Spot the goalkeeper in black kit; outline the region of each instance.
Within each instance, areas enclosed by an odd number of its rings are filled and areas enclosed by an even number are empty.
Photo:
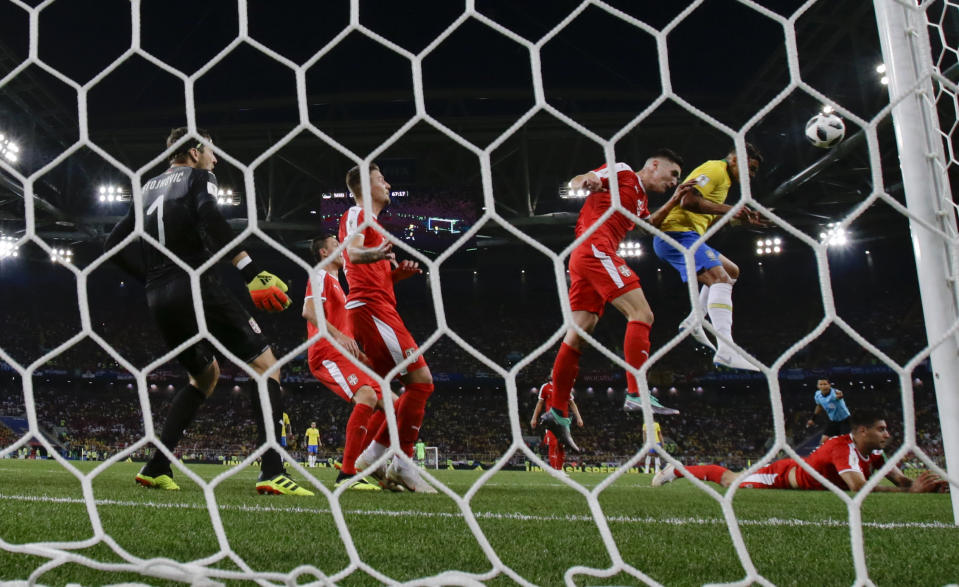
[[[217,181],[212,172],[217,160],[212,148],[196,140],[188,140],[170,156],[170,169],[151,179],[143,186],[143,229],[172,254],[194,269],[210,259],[212,252],[222,249],[233,239],[233,232],[216,207]],[[189,276],[170,257],[139,238],[112,259],[131,274],[145,281],[147,302],[161,335],[171,350],[197,334],[197,310],[194,307]],[[200,296],[209,333],[260,375],[277,362],[269,344],[257,324],[211,269],[200,275]],[[159,438],[172,453],[201,405],[212,394],[220,373],[212,344],[205,338],[183,349],[176,357],[189,373],[189,384],[176,392]],[[227,257],[242,275],[254,303],[261,311],[280,312],[292,303],[285,293],[287,286],[271,273],[261,270],[244,250],[231,251]],[[261,474],[255,488],[260,493],[311,496],[313,493],[299,486],[286,475],[281,456],[272,448],[262,455]],[[268,425],[274,425],[283,412],[278,370],[267,379],[274,424],[265,423],[255,381],[248,384],[256,417],[257,444],[264,444]],[[178,490],[168,458],[159,450],[137,475],[136,482],[150,488]],[[133,205],[106,240],[105,250],[111,250],[135,229],[135,211]],[[166,140],[169,148],[188,133],[186,127],[174,129]],[[211,143],[209,133],[201,129],[198,133]]]

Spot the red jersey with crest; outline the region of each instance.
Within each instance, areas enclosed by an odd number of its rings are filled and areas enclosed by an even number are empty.
[[[851,433],[833,437],[828,440],[805,459],[814,469],[841,489],[846,490],[850,489],[839,474],[849,471],[859,471],[867,479],[885,463],[885,456],[882,450],[873,451],[867,455],[863,455],[856,449]],[[823,485],[801,468],[797,468],[797,481],[801,489],[823,489]]]
[[[348,309],[366,304],[396,306],[396,301],[392,277],[392,264],[388,259],[366,264],[355,264],[350,261],[348,248],[344,253],[344,267],[350,294],[347,296]],[[357,234],[362,234],[362,242],[354,245],[366,248],[373,248],[387,242],[386,236],[374,227],[379,227],[375,217],[371,225],[362,230],[358,229],[365,219],[365,214],[361,206],[353,206],[345,212],[341,219],[339,229],[339,241],[343,242]]]
[[[539,387],[538,399],[543,400],[547,402],[551,396],[553,391],[553,386],[552,382],[546,382]]]
[[[618,181],[621,206],[642,219],[649,217],[648,198],[636,173],[626,163],[616,163],[614,171]],[[610,170],[605,164],[593,172],[600,177],[604,191],[594,192],[588,196],[580,212],[575,231],[577,238],[598,220],[611,206],[612,198],[609,189]],[[602,250],[615,253],[626,234],[635,227],[635,223],[620,212],[615,212],[580,246],[594,244]]]
[[[554,390],[553,384],[551,381],[543,384],[540,386],[538,394],[538,399],[548,402]],[[571,389],[570,396],[572,400],[575,392]]]
[[[324,319],[329,322],[338,330],[347,336],[352,338],[352,332],[346,309],[346,297],[337,279],[325,270],[319,270],[317,279],[321,288],[315,297],[312,291],[312,282],[308,282],[306,287],[305,300],[314,297],[320,301],[322,305],[323,316],[317,315],[317,321]],[[316,362],[316,358],[323,359],[342,354],[326,339],[322,338],[308,348],[308,357],[311,363]],[[307,321],[308,338],[312,338],[319,330],[312,322]]]

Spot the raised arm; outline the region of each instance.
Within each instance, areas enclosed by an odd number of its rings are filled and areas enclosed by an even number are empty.
[[[531,428],[535,429],[538,422],[538,418],[541,413],[544,406],[545,400],[540,398],[535,406],[534,411],[531,417],[530,424]]]
[[[593,171],[586,172],[588,173],[578,175],[571,179],[568,185],[573,190],[585,189],[592,192],[603,188],[602,181],[598,174]]]
[[[682,208],[691,212],[705,214],[722,215],[729,211],[733,206],[726,204],[722,204],[710,201],[701,194],[698,189],[694,189],[685,192],[682,196],[679,204]],[[745,206],[733,217],[745,223],[756,226],[764,226],[765,224],[758,212],[752,210]]]
[[[678,205],[679,205],[685,195],[691,191],[699,194],[695,187],[696,183],[693,179],[678,186],[670,198],[645,220],[658,229],[670,211]]]
[[[571,398],[569,403],[569,407],[570,411],[573,415],[577,426],[581,428],[584,427],[584,423],[577,405],[575,401]]]
[[[388,240],[375,247],[364,247],[364,235],[360,232],[355,232],[346,239],[346,252],[351,263],[358,264],[368,264],[378,262],[384,260],[388,260],[395,263],[395,255],[392,251],[392,244]]]
[[[254,304],[258,309],[269,312],[279,312],[290,306],[292,302],[285,293],[288,289],[287,285],[273,274],[260,269],[246,251],[237,249],[233,252],[232,263],[242,274]],[[205,189],[193,192],[196,198],[196,211],[211,246],[216,250],[226,247],[233,238],[233,232],[217,207],[216,202],[211,193],[216,186],[215,177],[211,172],[206,182],[202,176],[198,177],[201,184],[206,183]]]

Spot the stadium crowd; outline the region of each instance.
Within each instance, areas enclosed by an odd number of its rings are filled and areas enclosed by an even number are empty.
[[[530,430],[527,422],[537,398],[528,391],[548,378],[558,342],[547,342],[563,328],[558,292],[549,262],[508,251],[490,251],[443,265],[441,279],[447,322],[462,338],[506,371],[528,360],[517,372],[520,426],[526,442],[537,447],[542,432]],[[683,412],[661,420],[668,447],[683,458],[712,460],[734,466],[764,454],[774,439],[769,391],[762,375],[714,368],[711,354],[690,339],[680,342],[649,366],[648,380],[664,403]],[[134,380],[106,349],[88,336],[39,365],[34,377],[39,422],[67,448],[78,447],[104,454],[140,440],[144,427]],[[492,460],[509,448],[511,437],[504,378],[445,335],[425,351],[437,387],[421,434],[429,445],[438,447],[441,458]],[[889,411],[893,435],[901,439],[901,402],[896,375],[835,324],[789,357],[780,371],[787,440],[797,444],[812,433],[803,427],[812,409],[812,389],[818,376],[830,377],[847,395],[851,407],[880,405]],[[736,290],[736,342],[769,365],[824,320],[817,279],[781,286],[792,265],[746,267]],[[0,348],[25,367],[65,342],[81,329],[74,276],[54,263],[41,270],[35,262],[15,270],[18,278],[6,280],[0,301],[40,300],[3,315]],[[307,331],[299,310],[307,278],[304,271],[281,257],[257,252],[288,284],[295,304],[289,311],[256,318],[279,356],[296,353],[283,365],[282,376],[295,434],[300,435],[310,420],[317,419],[325,448],[332,454],[342,443],[348,407],[314,381],[302,350]],[[869,266],[851,265],[845,278],[833,281],[833,296],[839,316],[872,344],[895,361],[904,362],[921,350],[925,343],[917,292],[910,284],[881,281]],[[587,426],[574,432],[587,460],[600,462],[626,459],[642,445],[640,417],[622,413],[625,378],[622,370],[598,350],[587,348],[580,363],[577,397]],[[167,352],[148,314],[141,286],[107,263],[92,273],[86,284],[93,330],[138,369],[156,361]],[[248,384],[245,372],[227,360],[220,361],[224,380],[180,446],[185,454],[247,454],[254,435],[252,413],[240,386]],[[653,258],[632,261],[657,316],[652,329],[653,355],[676,335],[678,322],[689,312],[689,295],[674,274]],[[437,195],[411,207],[400,199],[381,222],[399,235],[411,217],[419,230],[408,235],[419,248],[427,217],[461,218],[463,229],[478,218],[477,210],[466,204],[451,210],[449,200]],[[400,309],[415,338],[424,343],[437,327],[427,276],[396,285]],[[153,368],[147,380],[155,424],[163,423],[171,389],[182,385],[183,371],[173,359]],[[918,443],[930,456],[942,455],[938,418],[930,385],[917,390]],[[22,386],[18,374],[0,361],[0,417],[24,415]],[[614,354],[622,357],[623,320],[603,320],[593,336]],[[858,283],[898,288],[873,297],[868,305],[859,303]],[[437,252],[459,236],[436,230],[431,235]],[[243,288],[231,268],[217,267],[229,287]],[[347,202],[332,199],[323,217],[337,218]],[[0,443],[7,446],[17,435],[0,425]],[[545,350],[530,361],[530,355],[546,343]]]
[[[758,459],[768,451],[774,440],[772,408],[764,382],[729,382],[722,385],[656,389],[661,401],[682,411],[678,416],[660,417],[666,450],[687,462],[713,461],[736,467]],[[54,434],[66,454],[77,456],[95,451],[101,458],[136,443],[143,437],[144,423],[137,391],[127,380],[76,380],[61,374],[35,386],[37,414],[41,428]],[[491,462],[507,451],[512,441],[506,394],[502,382],[443,382],[429,404],[435,416],[424,422],[422,437],[429,446],[436,446],[442,460]],[[575,436],[584,452],[568,461],[592,464],[624,462],[642,446],[642,415],[622,413],[623,385],[577,388],[576,397],[586,425]],[[178,451],[187,458],[212,461],[252,452],[254,433],[253,411],[239,384],[222,384],[200,412],[196,425],[189,429]],[[299,438],[311,420],[317,422],[322,435],[321,458],[335,457],[342,449],[349,407],[316,383],[285,383],[286,402],[293,429],[291,448],[295,456],[305,456]],[[844,390],[850,407],[877,406],[887,411],[893,438],[902,441],[901,403],[898,385],[890,374],[871,374],[848,381],[836,378],[835,385]],[[805,423],[812,411],[815,381],[781,382],[787,442],[797,447],[820,430],[806,430]],[[920,379],[916,389],[917,445],[933,458],[941,458],[942,446],[934,395]],[[542,431],[529,429],[528,419],[536,402],[535,380],[518,390],[518,421],[524,441],[538,451]],[[172,395],[172,383],[150,383],[148,395],[155,424],[163,423]],[[1,414],[16,416],[24,413],[17,377],[3,376]],[[0,425],[5,447],[17,438],[5,427]]]

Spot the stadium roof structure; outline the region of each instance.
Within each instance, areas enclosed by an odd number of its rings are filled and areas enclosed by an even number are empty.
[[[733,129],[742,128],[790,82],[784,31],[779,23],[736,0],[706,0],[670,32],[667,43],[673,90],[691,105]],[[542,72],[547,103],[604,138],[611,137],[656,101],[663,91],[654,36],[591,5],[542,48]],[[766,162],[752,189],[758,200],[808,234],[852,211],[873,189],[867,150],[856,125],[847,120],[847,140],[832,152],[815,149],[803,137],[804,122],[824,104],[798,87],[750,128],[746,138],[761,147]],[[534,105],[528,49],[478,21],[469,18],[422,62],[426,107],[429,115],[483,149]],[[355,31],[339,41],[306,72],[307,109],[312,124],[359,155],[366,155],[396,132],[415,112],[410,61]],[[573,175],[603,163],[602,147],[551,114],[540,111],[492,152],[494,198],[500,215],[551,246],[569,242],[578,204],[559,198],[558,186]],[[218,147],[248,164],[298,124],[293,71],[243,43],[196,81],[197,125],[212,130]],[[804,12],[795,28],[802,79],[846,110],[869,121],[889,103],[874,68],[882,59],[871,4],[855,0],[821,0]],[[169,128],[186,123],[182,82],[136,55],[100,81],[89,94],[90,139],[134,170],[158,155]],[[309,210],[324,209],[323,193],[343,189],[343,176],[352,161],[305,130],[256,169],[259,216],[272,235],[294,246],[316,229]],[[80,258],[96,256],[104,237],[125,208],[97,205],[96,185],[126,177],[93,152],[83,148],[36,182],[36,224],[39,235],[71,244]],[[76,92],[34,64],[0,88],[0,130],[16,136],[24,148],[17,169],[31,174],[75,142],[79,136]],[[94,13],[79,3],[55,2],[41,11],[39,56],[48,64],[84,84],[130,47],[129,2],[104,1]],[[483,204],[478,157],[422,121],[376,158],[390,171],[394,189],[433,191]],[[177,2],[141,5],[143,48],[190,75],[229,44],[237,30],[236,6]],[[309,60],[348,24],[349,2],[325,2],[312,8],[250,0],[250,36],[297,64]],[[723,157],[732,140],[672,100],[665,100],[616,144],[617,158],[639,167],[648,151],[665,145],[683,154],[687,171],[703,160]],[[419,3],[414,18],[403,3],[361,2],[360,23],[411,52],[419,52],[461,14],[462,3],[434,0]],[[582,3],[568,0],[538,4],[535,12],[508,0],[476,0],[479,12],[533,42],[545,35]],[[29,22],[26,12],[6,1],[0,5],[0,80],[27,58]],[[20,235],[24,228],[23,187],[0,169],[0,231]],[[659,30],[666,26],[692,2],[638,3],[619,0],[607,4]],[[905,237],[905,220],[886,205],[876,205],[856,222],[860,233],[876,238]],[[891,194],[902,201],[892,127],[887,118],[878,124],[884,180]],[[755,3],[788,18],[804,3],[798,0],[762,0]],[[216,170],[221,185],[241,186],[242,174],[222,159]],[[491,225],[480,232],[482,245],[510,243],[504,230]],[[242,207],[231,221],[242,226]]]

